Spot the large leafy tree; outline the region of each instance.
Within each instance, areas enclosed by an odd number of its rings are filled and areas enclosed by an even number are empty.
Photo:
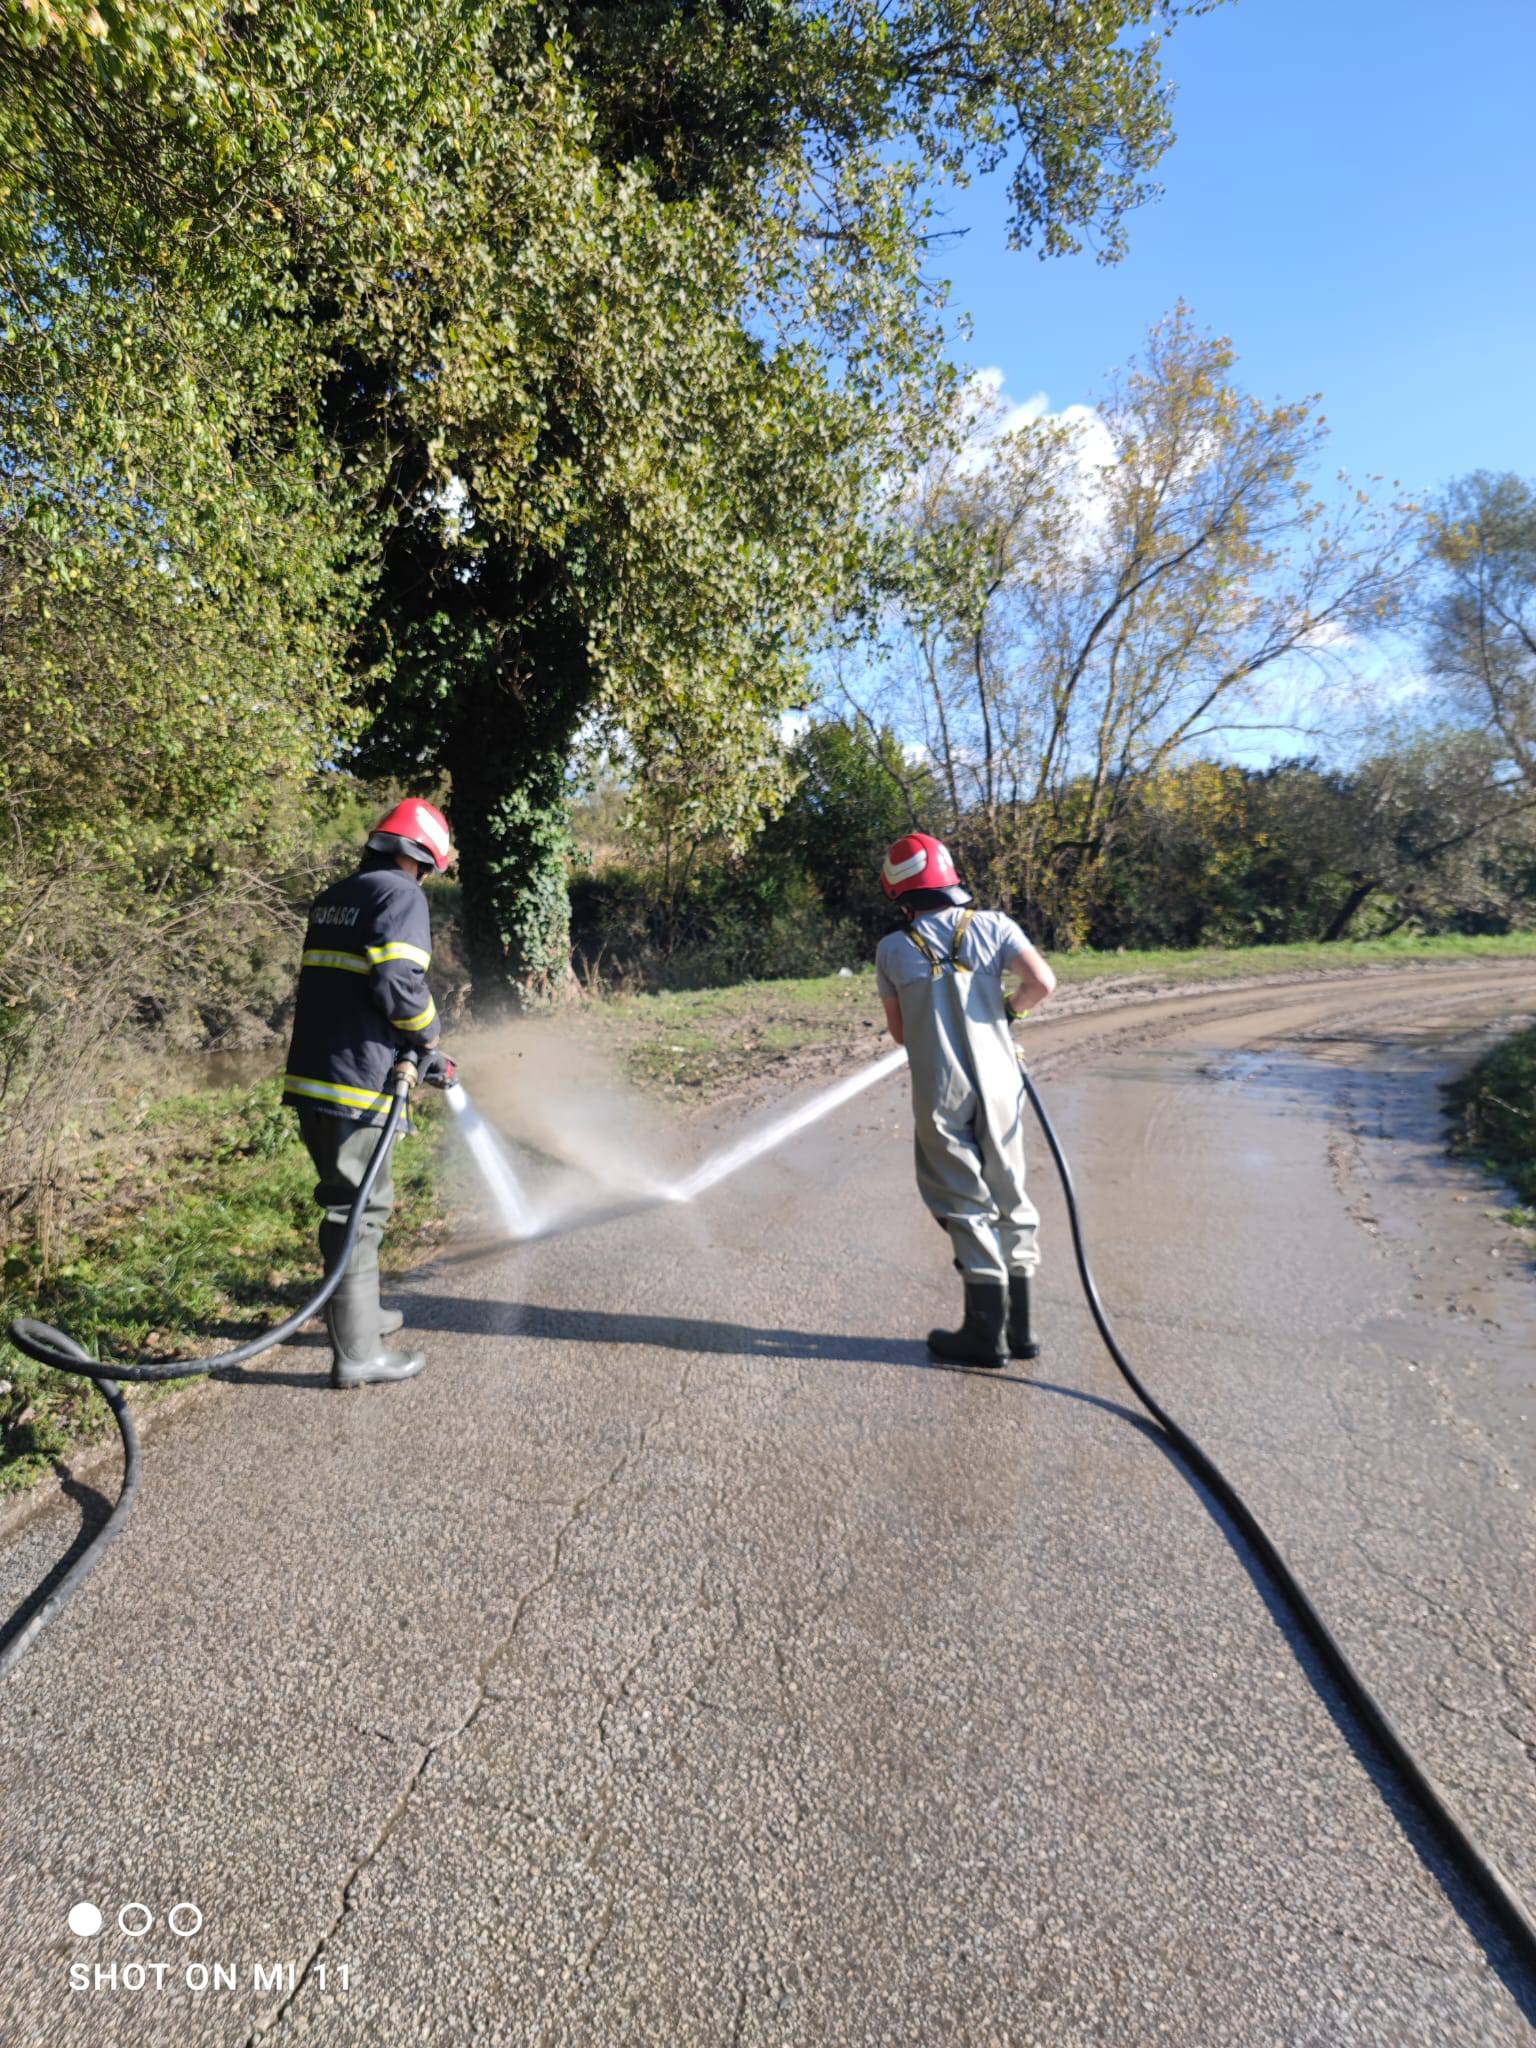
[[[360,563],[377,573],[349,664],[369,681],[374,721],[365,760],[399,775],[446,780],[465,857],[466,914],[481,985],[547,990],[564,972],[564,777],[578,741],[605,742],[630,761],[640,790],[691,777],[692,828],[740,833],[784,787],[773,738],[781,711],[804,696],[803,657],[822,617],[851,598],[868,485],[924,425],[944,378],[926,259],[932,181],[995,169],[1010,181],[1014,240],[1054,254],[1091,241],[1111,257],[1169,134],[1157,35],[1182,10],[1171,0],[1110,0],[1098,7],[949,0],[467,0],[449,11],[423,1],[7,0],[0,8],[0,194],[10,211],[7,254],[26,271],[61,254],[75,281],[199,336],[184,360],[232,399],[206,414],[232,471],[269,446],[287,479],[317,478],[339,508],[332,546],[294,581],[301,591]]]
[[[395,304],[371,344],[347,349],[336,385],[338,433],[353,448],[388,448],[379,499],[393,509],[375,624],[393,679],[379,701],[371,758],[398,771],[414,761],[448,772],[465,859],[466,917],[481,975],[547,988],[564,970],[564,777],[577,734],[600,737],[630,759],[637,793],[666,792],[668,829],[741,835],[783,785],[772,728],[805,695],[804,654],[822,619],[853,596],[868,486],[925,424],[945,377],[924,265],[930,180],[1008,164],[1015,236],[1054,253],[1096,234],[1110,255],[1168,133],[1154,39],[1130,34],[1176,11],[1136,0],[1095,10],[859,0],[643,0],[641,5],[548,5],[505,18],[487,47],[495,112],[475,145],[451,138],[452,175],[429,259],[411,270],[415,323]]]
[[[91,1098],[105,1045],[136,1015],[211,1030],[292,980],[274,871],[303,858],[313,820],[297,793],[350,745],[356,722],[347,670],[363,610],[368,548],[336,449],[320,430],[317,362],[293,265],[294,222],[346,224],[382,184],[368,109],[419,90],[421,74],[351,7],[277,9],[258,38],[253,15],[187,0],[89,6],[63,0],[0,5],[0,827],[0,1208],[29,1202],[42,1216],[70,1119]]]

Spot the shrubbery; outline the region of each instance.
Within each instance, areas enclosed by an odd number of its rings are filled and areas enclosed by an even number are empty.
[[[1125,806],[1111,841],[1078,895],[1084,910],[1076,941],[1100,951],[1286,944],[1420,934],[1495,935],[1531,925],[1536,839],[1518,794],[1489,800],[1485,741],[1453,734],[1415,742],[1344,772],[1297,760],[1260,770],[1195,759],[1150,776]],[[891,734],[866,735],[832,723],[811,726],[790,751],[797,785],[787,808],[741,853],[704,843],[668,865],[626,851],[608,806],[598,806],[607,841],[604,859],[573,883],[573,932],[579,969],[599,985],[693,988],[755,978],[816,974],[867,960],[893,919],[878,882],[883,848],[914,825],[947,834],[964,870],[1001,865],[995,837],[989,855],[976,847],[981,821],[948,819],[930,773],[903,758]],[[1043,944],[1060,949],[1063,937],[1039,918],[1023,877],[997,897]]]
[[[1507,1179],[1525,1204],[1536,1209],[1536,1030],[1527,1030],[1498,1045],[1448,1091],[1448,1106],[1456,1119],[1459,1146]]]

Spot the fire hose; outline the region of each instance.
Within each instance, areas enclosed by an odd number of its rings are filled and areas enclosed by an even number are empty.
[[[1468,1879],[1510,1938],[1526,1967],[1536,1972],[1536,1921],[1508,1878],[1453,1807],[1446,1794],[1409,1745],[1321,1615],[1279,1547],[1213,1459],[1149,1392],[1126,1358],[1107,1315],[1086,1252],[1077,1193],[1065,1154],[1026,1064],[1020,1063],[1025,1090],[1046,1140],[1063,1190],[1079,1280],[1101,1340],[1122,1379],[1185,1465],[1221,1505],[1252,1548],[1308,1641],[1312,1644],[1356,1716],[1434,1828],[1458,1869]]]
[[[25,1355],[58,1371],[92,1380],[111,1411],[122,1441],[123,1474],[118,1497],[106,1519],[64,1575],[0,1650],[0,1681],[4,1680],[118,1539],[138,1491],[141,1469],[141,1444],[123,1384],[153,1383],[193,1377],[216,1377],[287,1341],[332,1298],[350,1264],[371,1194],[398,1135],[407,1105],[411,1083],[403,1076],[396,1081],[390,1106],[351,1208],[336,1263],[315,1293],[282,1321],[230,1350],[203,1358],[120,1362],[95,1359],[75,1339],[47,1324],[21,1317],[10,1323],[9,1338]],[[453,1063],[435,1051],[419,1060],[420,1079],[430,1086],[449,1087],[455,1078]]]

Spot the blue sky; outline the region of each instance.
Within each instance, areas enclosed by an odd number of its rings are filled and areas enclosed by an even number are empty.
[[[1536,118],[1536,0],[1239,0],[1181,26],[1165,45],[1166,70],[1177,87],[1176,138],[1161,167],[1164,196],[1130,218],[1131,253],[1117,266],[1099,266],[1090,254],[1042,263],[1031,253],[1006,251],[1006,204],[1000,179],[943,198],[948,224],[971,232],[935,253],[933,267],[953,279],[952,311],[970,314],[975,332],[957,351],[973,365],[1001,367],[1012,398],[1045,392],[1053,409],[1089,400],[1157,317],[1184,297],[1201,323],[1233,337],[1242,384],[1264,399],[1323,392],[1332,466],[1399,480],[1415,496],[1478,466],[1536,474]]]

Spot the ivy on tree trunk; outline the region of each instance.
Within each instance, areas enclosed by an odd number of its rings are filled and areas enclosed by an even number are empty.
[[[528,749],[515,729],[492,735],[461,728],[452,753],[453,810],[463,889],[465,943],[478,997],[493,1003],[513,998],[532,1006],[557,999],[570,980],[568,870],[570,842],[566,790],[566,748],[560,744]]]

